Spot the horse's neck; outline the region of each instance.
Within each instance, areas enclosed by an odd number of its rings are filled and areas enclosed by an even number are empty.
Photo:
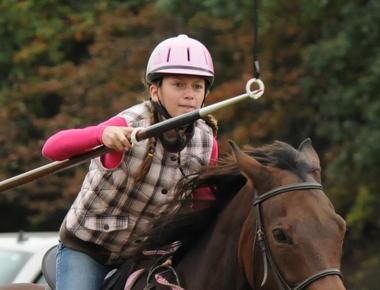
[[[193,289],[246,289],[246,282],[242,273],[238,258],[238,247],[241,228],[244,221],[245,220],[252,205],[252,196],[247,192],[244,187],[232,200],[219,215],[214,226],[209,229],[189,251],[181,261],[178,268],[187,277],[185,288],[190,290]]]

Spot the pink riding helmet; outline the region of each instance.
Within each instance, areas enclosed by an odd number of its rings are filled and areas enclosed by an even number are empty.
[[[214,69],[212,59],[210,54],[206,47],[200,42],[183,34],[167,39],[158,44],[152,52],[148,61],[146,72],[146,79],[148,83],[150,83],[159,76],[163,74],[182,74],[189,75],[204,76],[211,86],[214,79]]]

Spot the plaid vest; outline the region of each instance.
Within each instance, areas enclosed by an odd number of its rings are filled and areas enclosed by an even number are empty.
[[[212,129],[202,119],[195,122],[194,136],[180,154],[166,152],[158,139],[151,166],[142,183],[136,187],[132,187],[138,170],[146,154],[148,140],[144,140],[138,145],[134,145],[131,150],[127,151],[120,165],[113,169],[107,169],[103,167],[99,158],[93,159],[79,193],[66,216],[66,229],[79,239],[99,245],[106,249],[110,252],[110,264],[115,258],[135,255],[140,243],[146,239],[155,218],[176,211],[179,207],[179,203],[172,208],[168,208],[167,204],[175,198],[175,185],[183,176],[180,170],[180,165],[185,174],[190,173],[201,165],[209,165],[213,141]],[[150,104],[145,102],[127,109],[118,115],[126,119],[129,127],[148,127],[151,122]]]

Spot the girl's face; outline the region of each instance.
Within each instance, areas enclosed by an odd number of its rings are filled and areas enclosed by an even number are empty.
[[[186,75],[169,75],[163,77],[161,87],[153,84],[149,87],[152,100],[158,102],[159,100],[172,117],[193,111],[201,107],[205,97],[205,81],[202,77]]]

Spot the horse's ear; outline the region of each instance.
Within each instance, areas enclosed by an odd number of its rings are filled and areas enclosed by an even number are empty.
[[[320,161],[319,157],[317,153],[312,145],[312,142],[310,138],[308,138],[303,141],[303,143],[302,141],[298,149],[298,151],[302,152],[311,163],[312,161],[313,166],[319,169],[320,169]]]
[[[254,183],[255,179],[259,178],[261,173],[262,173],[263,165],[262,165],[254,158],[242,151],[240,149],[232,140],[229,140],[229,143],[232,148],[235,158],[242,174],[244,175],[250,180]]]
[[[312,142],[310,138],[306,138],[299,146],[298,151],[302,153],[312,164],[314,168],[318,171],[318,175],[317,178],[319,182],[320,180],[320,172],[321,168],[320,165],[320,161],[319,157],[317,153],[312,145]]]

